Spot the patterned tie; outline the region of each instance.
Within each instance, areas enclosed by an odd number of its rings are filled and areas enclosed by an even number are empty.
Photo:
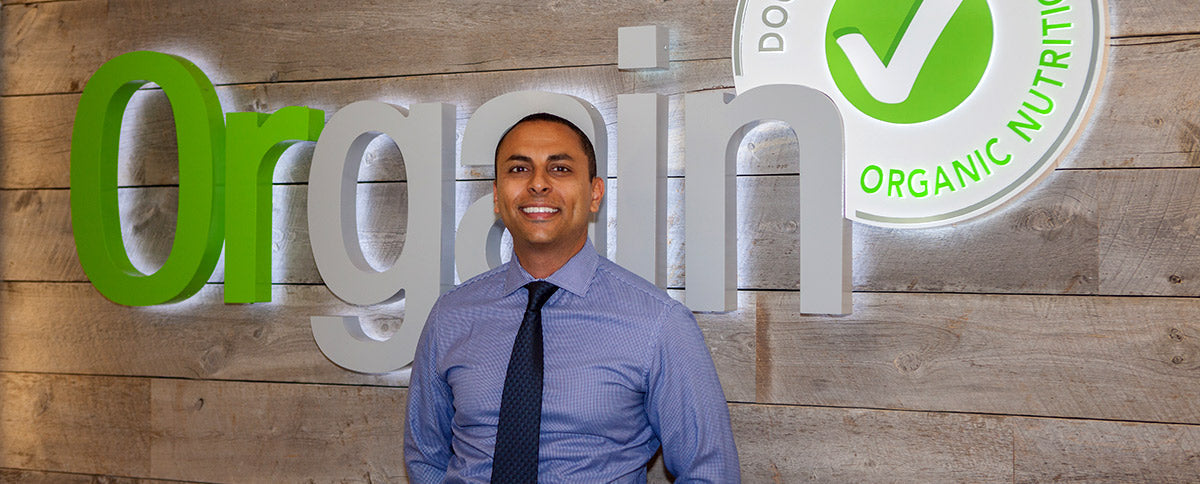
[[[493,484],[512,483],[537,483],[538,455],[543,379],[543,349],[541,308],[558,287],[548,282],[534,281],[525,286],[529,293],[528,305],[515,339],[506,375],[502,396],[491,480]]]

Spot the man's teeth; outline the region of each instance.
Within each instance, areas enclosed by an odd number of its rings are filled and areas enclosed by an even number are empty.
[[[558,209],[550,207],[526,207],[521,209],[525,213],[533,214],[534,213],[553,213],[558,211]]]

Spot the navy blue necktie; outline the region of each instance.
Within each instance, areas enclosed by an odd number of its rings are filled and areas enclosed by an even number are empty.
[[[529,293],[528,305],[514,342],[503,389],[491,480],[492,484],[515,483],[525,484],[537,482],[538,456],[543,379],[543,349],[541,308],[559,287],[547,282],[533,281],[525,286]]]

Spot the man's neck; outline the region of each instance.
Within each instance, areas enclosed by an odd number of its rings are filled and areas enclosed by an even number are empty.
[[[523,269],[536,279],[545,279],[560,269],[586,245],[586,239],[582,239],[575,246],[562,249],[555,249],[532,246],[522,247],[514,244],[514,256]]]

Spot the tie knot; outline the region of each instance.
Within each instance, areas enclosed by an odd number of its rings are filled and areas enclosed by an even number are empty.
[[[558,287],[551,283],[543,281],[534,281],[523,286],[529,291],[529,297],[527,311],[539,311],[547,301],[556,291]]]

